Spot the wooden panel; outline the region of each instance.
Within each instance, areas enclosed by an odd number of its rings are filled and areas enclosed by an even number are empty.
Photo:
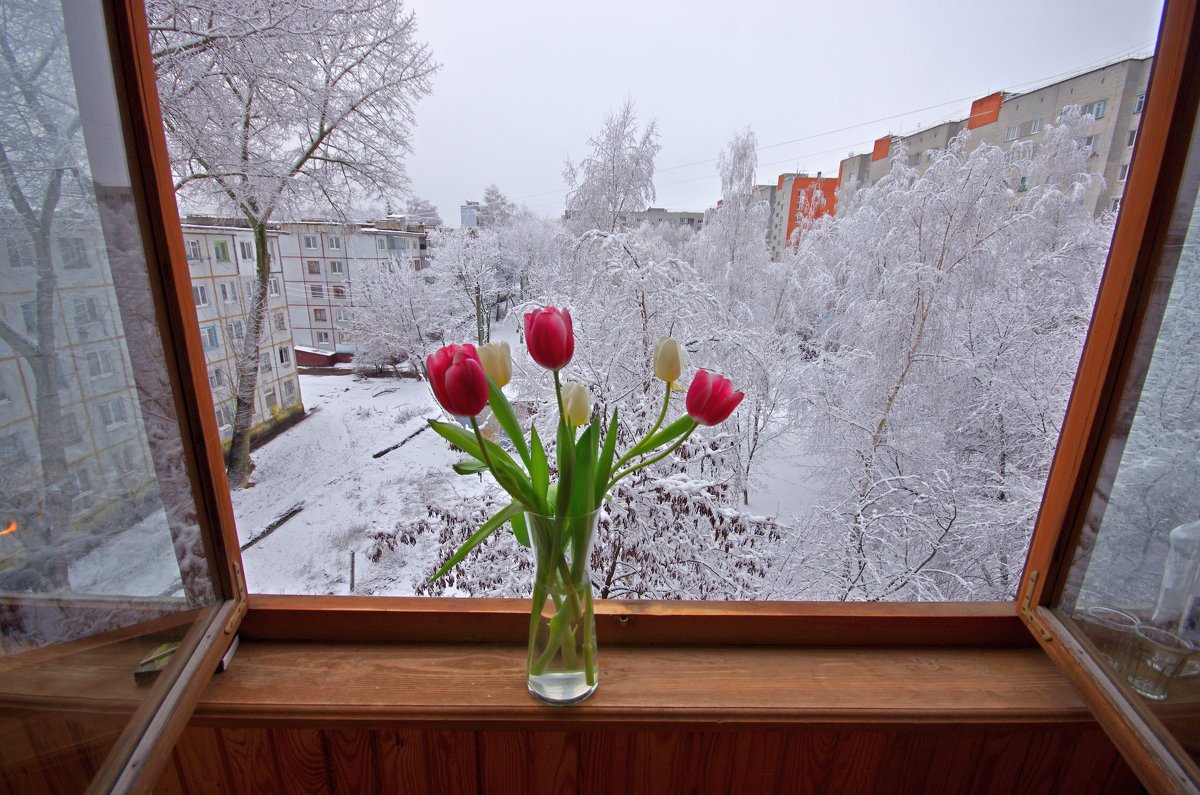
[[[329,780],[327,767],[325,742],[321,731],[313,729],[279,729],[266,733],[271,737],[280,771],[278,791],[303,795],[332,792],[332,785]]]
[[[339,795],[357,795],[370,792],[380,792],[379,783],[382,777],[375,740],[377,734],[372,732],[335,729],[324,731],[324,741],[328,747],[326,759],[330,789]]]
[[[578,747],[578,735],[565,732],[486,731],[479,734],[479,776],[483,791],[500,795],[523,795],[536,792],[559,793],[573,793],[578,791],[579,758]]]
[[[233,780],[238,786],[234,791],[248,795],[275,790],[283,779],[276,760],[270,737],[266,732],[235,728],[219,729],[220,743]]]

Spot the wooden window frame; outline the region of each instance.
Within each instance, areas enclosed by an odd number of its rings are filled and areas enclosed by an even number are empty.
[[[1107,265],[1036,524],[1018,596],[1020,616],[1041,645],[1078,689],[1088,706],[1146,786],[1156,792],[1200,792],[1200,768],[1135,694],[1096,660],[1098,652],[1058,604],[1104,462],[1105,449],[1115,423],[1126,384],[1136,375],[1135,353],[1142,336],[1155,279],[1164,262],[1172,213],[1188,166],[1196,168],[1194,140],[1200,85],[1194,78],[1200,68],[1200,20],[1196,0],[1167,0],[1134,154]]]

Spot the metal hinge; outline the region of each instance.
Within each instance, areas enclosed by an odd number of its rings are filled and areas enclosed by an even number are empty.
[[[1033,607],[1032,603],[1033,593],[1040,574],[1037,570],[1032,570],[1030,576],[1029,581],[1024,594],[1020,611],[1032,629],[1036,631],[1042,640],[1048,641],[1052,640],[1052,635],[1041,621]]]
[[[236,604],[234,613],[230,617],[224,629],[224,634],[232,634],[237,628],[247,609],[247,596],[245,588],[245,581],[242,572],[240,562],[234,562],[234,580],[236,591]]]

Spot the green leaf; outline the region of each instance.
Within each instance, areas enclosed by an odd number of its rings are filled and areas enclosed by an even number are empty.
[[[558,460],[559,472],[558,488],[556,498],[555,516],[561,517],[566,515],[569,506],[573,484],[575,457],[573,441],[571,432],[566,424],[560,422],[558,427],[556,445],[556,455]]]
[[[531,456],[529,469],[534,490],[544,502],[546,498],[549,482],[549,470],[547,458],[539,435],[535,426],[531,426]]]
[[[483,463],[483,457],[476,439],[472,433],[467,431],[459,425],[429,418],[428,423],[433,430],[452,444]]]
[[[427,582],[433,582],[440,578],[454,566],[461,561],[477,546],[506,522],[522,514],[523,508],[514,502],[494,515],[475,532],[467,540]]]
[[[528,530],[525,519],[524,512],[512,517],[510,521],[515,538],[523,547],[527,548],[531,547]]]
[[[540,510],[541,502],[535,494],[532,486],[527,476],[503,448],[485,439],[484,443],[492,466],[492,473],[498,484],[511,496],[535,512]],[[430,419],[429,424],[437,433],[468,454],[480,461],[486,463],[476,436],[456,424]]]
[[[486,465],[481,461],[470,459],[454,463],[452,466],[455,472],[461,475],[478,474],[487,471]]]
[[[502,391],[492,380],[488,377],[489,397],[489,404],[495,417],[516,448],[517,452],[527,468],[531,468],[530,454],[518,421],[512,406]]]
[[[638,446],[638,455],[646,454],[671,441],[685,433],[697,424],[690,416],[685,414]]]
[[[606,434],[603,447],[598,460],[595,481],[594,506],[598,507],[604,496],[605,487],[610,476],[615,455],[615,449],[617,437],[618,417],[618,409],[614,407],[613,415]]]
[[[594,483],[596,467],[596,457],[598,425],[594,422],[581,435],[575,447],[575,466],[572,479],[571,496],[568,514],[576,516],[588,513],[593,509],[592,500],[595,492]]]

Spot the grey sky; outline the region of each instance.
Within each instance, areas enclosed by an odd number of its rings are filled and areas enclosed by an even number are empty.
[[[561,174],[564,157],[580,158],[608,111],[631,97],[641,120],[658,119],[661,137],[656,177],[657,206],[703,211],[720,195],[714,159],[735,130],[751,125],[760,144],[758,182],[773,182],[781,171],[833,172],[849,151],[864,152],[875,138],[965,116],[972,99],[1000,89],[1020,91],[1129,54],[1148,54],[1154,47],[1162,0],[1002,0],[985,3],[771,0],[667,2],[612,0],[602,3],[409,0],[425,39],[442,65],[431,96],[418,105],[414,152],[407,164],[415,192],[437,204],[447,225],[458,226],[460,203],[481,197],[485,185],[496,183],[510,198],[547,217],[562,213],[565,189]]]

